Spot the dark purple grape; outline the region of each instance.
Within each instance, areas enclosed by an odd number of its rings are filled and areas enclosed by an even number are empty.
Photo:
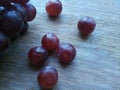
[[[6,8],[2,6],[0,6],[0,32],[2,29],[3,18],[4,16],[3,15],[6,10]]]
[[[31,21],[35,18],[36,14],[36,8],[31,4],[29,3],[24,6],[26,10],[27,16],[26,22],[27,21]]]
[[[38,75],[38,78],[37,79],[40,86],[44,89],[49,89],[53,88],[56,83],[57,83],[58,77],[58,73],[56,69],[52,66],[47,66],[45,67],[41,70],[40,71]]]
[[[12,10],[10,10],[6,11],[3,15],[0,15],[1,21],[2,21],[2,25],[0,26],[2,26],[2,30],[1,31],[6,34],[17,32],[22,28],[24,23],[21,15],[16,11]],[[2,18],[1,19],[1,17],[2,17]]]
[[[13,32],[11,33],[6,33],[7,37],[8,36],[11,41],[15,40],[18,36],[19,38],[19,32]]]
[[[8,37],[6,36],[1,32],[0,33],[0,52],[2,52],[6,49],[8,48],[10,42]]]
[[[19,3],[23,5],[24,5],[28,2],[30,1],[28,0],[13,0],[13,2]]]
[[[22,4],[16,3],[11,3],[11,6],[9,8],[19,12],[21,15],[24,21],[25,21],[26,17],[26,11],[24,7],[25,6],[20,5]]]
[[[24,26],[23,27],[19,32],[20,35],[22,35],[26,33],[29,27],[29,26],[27,22],[24,22]]]
[[[1,6],[0,7],[0,15],[4,13],[6,9],[5,7]]]

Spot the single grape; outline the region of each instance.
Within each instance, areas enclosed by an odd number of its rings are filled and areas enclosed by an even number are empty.
[[[53,88],[56,83],[57,83],[58,79],[58,73],[56,69],[52,66],[47,66],[45,67],[41,70],[39,71],[38,78],[37,79],[40,86],[44,89],[49,89]]]
[[[3,15],[6,10],[6,8],[2,6],[0,6],[0,31],[2,31],[2,26],[4,15]]]
[[[13,10],[18,11],[21,15],[24,21],[26,20],[26,11],[23,5],[22,5],[18,3],[11,3],[10,7],[9,8]]]
[[[42,47],[38,46],[36,47],[34,47],[29,50],[28,55],[29,60],[31,65],[36,66],[42,65],[46,60],[48,58],[48,54],[46,49]]]
[[[22,35],[26,33],[28,29],[29,26],[27,22],[24,22],[24,26],[23,27],[19,32],[20,35]]]
[[[46,5],[46,11],[50,17],[51,16],[56,17],[57,16],[61,13],[62,9],[62,4],[60,0],[49,0]]]
[[[28,2],[30,1],[28,0],[13,0],[13,2],[18,3],[24,5]]]
[[[13,10],[7,10],[4,14],[0,15],[1,21],[3,21],[1,25],[2,26],[2,30],[0,30],[6,34],[17,32],[22,28],[24,23],[22,18],[20,14],[17,12]],[[2,17],[2,18],[1,19],[1,17]]]
[[[41,42],[43,47],[49,51],[47,52],[54,52],[56,48],[57,48],[59,44],[59,40],[55,34],[53,33],[48,33],[46,34],[42,37],[42,41]]]
[[[26,11],[27,16],[26,21],[31,21],[35,18],[36,14],[36,8],[34,7],[35,6],[29,3],[28,3],[24,6]]]
[[[74,60],[74,59],[76,55],[76,50],[74,46],[70,44],[66,43],[61,43],[63,44],[60,44],[56,50],[56,54],[58,58],[60,61],[61,62],[65,63],[69,63]]]
[[[0,33],[0,52],[2,52],[6,49],[8,48],[10,41],[8,37],[6,36],[1,32]]]
[[[87,16],[82,18],[81,18],[78,23],[77,25],[78,29],[80,32],[80,33],[84,35],[88,35],[94,31],[96,24],[95,20],[91,17]]]
[[[2,6],[0,6],[0,15],[4,13],[6,11],[6,7]]]

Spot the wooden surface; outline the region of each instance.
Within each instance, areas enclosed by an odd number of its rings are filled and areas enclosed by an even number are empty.
[[[61,42],[65,42],[73,44],[76,47],[77,53],[75,60],[68,66],[63,66],[59,63],[57,58],[54,55],[49,57],[48,62],[47,60],[46,65],[51,65],[55,67],[58,71],[59,75],[58,83],[56,85],[53,89],[54,90],[120,90],[120,34],[120,0],[61,0],[63,4],[63,10],[61,14],[58,18],[54,19],[50,19],[46,13],[45,9],[45,5],[47,0],[31,0],[31,2],[37,9],[37,15],[35,19],[31,22],[29,22],[29,27],[30,25],[29,31],[22,37],[12,42],[10,46],[6,51],[3,59],[0,60],[0,90],[41,90],[37,82],[37,75],[39,70],[37,68],[37,70],[30,66],[28,63],[27,53],[30,48],[41,45],[41,39],[43,35],[49,32],[54,32],[59,38]],[[94,18],[97,24],[97,25],[94,32],[87,38],[83,38],[80,36],[78,31],[76,25],[79,19],[84,16],[90,16]]]

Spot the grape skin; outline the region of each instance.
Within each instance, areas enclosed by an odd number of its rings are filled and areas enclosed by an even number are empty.
[[[82,35],[88,35],[93,32],[96,26],[96,22],[95,21],[92,17],[86,16],[82,18],[78,21],[78,22],[77,26],[79,31]]]
[[[25,7],[27,16],[26,21],[31,21],[35,18],[36,14],[36,9],[32,4],[28,3],[25,5],[23,6]]]
[[[65,63],[65,64],[69,63],[74,60],[74,59],[76,55],[76,50],[74,46],[68,43],[61,43],[63,44],[59,44],[58,48],[56,50],[56,54],[60,62]]]
[[[0,33],[0,52],[2,52],[9,47],[10,41],[8,37],[6,36],[1,32]]]
[[[58,73],[56,69],[52,66],[47,66],[45,67],[41,70],[40,70],[37,78],[38,82],[39,85],[44,89],[49,89],[53,88],[56,83],[57,83],[58,79]]]
[[[62,4],[60,0],[49,0],[46,5],[46,12],[47,12],[49,16],[55,17],[59,16],[60,12],[61,14],[62,8]]]
[[[40,46],[36,46],[36,47],[31,48],[28,53],[28,57],[31,65],[38,66],[42,65],[47,59],[48,57],[48,53],[46,49]]]
[[[48,52],[52,52],[51,53],[55,51],[55,50],[58,46],[59,44],[59,40],[57,36],[53,33],[49,33],[45,34],[42,38],[42,42],[41,40],[42,43],[42,46],[48,50]]]

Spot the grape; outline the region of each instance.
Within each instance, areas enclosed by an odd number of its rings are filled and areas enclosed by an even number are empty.
[[[49,15],[55,17],[59,15],[61,13],[62,9],[62,4],[60,0],[49,0],[46,5],[46,11],[48,14]]]
[[[0,7],[0,15],[4,13],[6,9],[5,7],[1,6]]]
[[[70,44],[66,43],[61,43],[63,44],[60,44],[56,50],[56,54],[59,60],[64,63],[69,63],[74,60],[74,59],[76,55],[76,50],[74,46]]]
[[[19,3],[23,5],[24,5],[28,2],[30,1],[28,0],[13,0],[13,2]]]
[[[26,21],[31,21],[35,18],[36,14],[36,8],[31,4],[29,3],[24,6],[26,10],[27,16]]]
[[[78,29],[79,30],[81,34],[86,35],[88,35],[93,32],[94,28],[95,30],[96,23],[92,17],[87,16],[82,18],[81,18],[78,23],[77,25]]]
[[[44,89],[49,89],[53,88],[53,87],[56,83],[58,79],[58,73],[56,69],[52,66],[47,66],[45,67],[41,70],[40,71],[38,75],[38,79],[37,77],[39,85]]]
[[[13,10],[7,10],[4,14],[0,15],[0,19],[2,17],[1,21],[3,21],[1,27],[2,25],[2,32],[5,32],[3,33],[8,34],[14,32],[12,33],[17,32],[23,27],[23,23],[24,23],[20,14],[17,12]]]
[[[23,27],[20,31],[19,34],[22,35],[26,33],[28,29],[29,26],[27,22],[24,22],[24,26]]]
[[[2,6],[0,6],[0,26],[3,22],[2,23],[3,18],[3,15],[6,10],[6,8]]]
[[[6,8],[2,6],[0,6],[0,32],[2,29],[3,17],[3,15],[6,10]]]
[[[55,34],[53,33],[47,33],[49,34],[45,34],[42,38],[42,46],[50,52],[54,52],[56,48],[57,48],[59,44],[59,40]]]
[[[46,60],[48,56],[47,50],[42,47],[38,46],[36,47],[34,47],[29,50],[28,55],[29,60],[31,64],[31,65],[38,66],[43,64]]]
[[[6,36],[1,32],[0,33],[0,52],[2,52],[6,49],[8,48],[10,42],[8,37]]]
[[[15,40],[19,35],[19,32],[13,32],[9,33],[6,33],[7,37],[8,36],[11,41]]]
[[[12,41],[16,39],[19,35],[23,35],[28,29],[29,25],[28,27],[28,21],[32,21],[35,18],[36,14],[36,9],[32,4],[28,3],[30,1],[28,0],[0,0],[0,55],[2,55],[2,53],[8,46],[10,40]],[[39,61],[35,60],[33,63],[31,59],[31,61],[32,63],[37,65],[37,63],[39,64],[43,62],[45,60],[46,60],[48,55],[47,50],[42,47],[36,47],[38,51],[36,51],[37,54],[39,58],[38,60],[41,60]],[[33,57],[31,58],[35,58],[37,57]],[[40,54],[39,54],[39,53],[40,50]],[[41,55],[40,57],[39,55],[40,55]]]
[[[11,8],[13,10],[18,11],[21,15],[24,21],[25,21],[26,17],[26,11],[24,7],[25,6],[20,5],[22,4],[16,3],[11,3],[11,7],[8,8]]]

